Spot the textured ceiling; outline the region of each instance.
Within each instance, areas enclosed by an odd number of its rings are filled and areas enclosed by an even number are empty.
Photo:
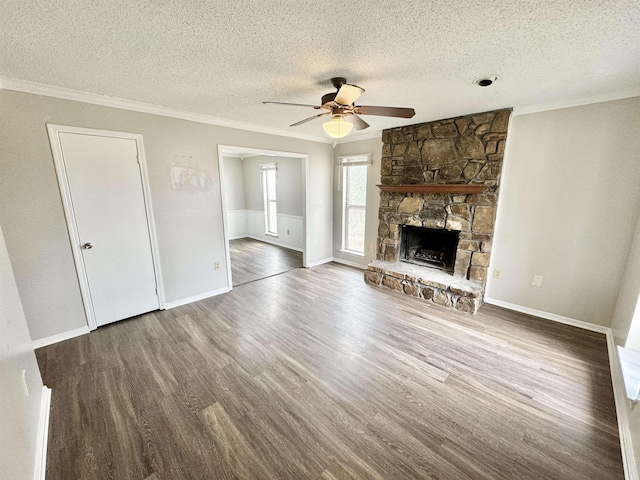
[[[605,95],[625,95],[640,91],[640,1],[608,0],[538,1],[488,0],[407,1],[371,0],[364,1],[308,0],[216,1],[208,0],[140,1],[122,0],[0,0],[0,75],[126,99],[306,134],[324,136],[321,120],[290,129],[287,125],[317,113],[311,109],[262,105],[264,100],[319,104],[320,96],[333,90],[327,79],[339,75],[366,89],[358,104],[414,107],[417,113],[411,120],[364,117],[373,130],[509,106],[519,107],[576,102]],[[482,89],[471,82],[487,73],[501,76],[494,86]]]

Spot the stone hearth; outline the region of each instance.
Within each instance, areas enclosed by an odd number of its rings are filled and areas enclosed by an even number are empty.
[[[506,109],[386,130],[383,133],[381,180],[383,186],[397,186],[398,192],[381,192],[380,197],[377,261],[370,264],[365,276],[366,282],[396,290],[443,305],[474,313],[481,304],[484,294],[491,251],[503,156],[511,110]],[[453,275],[425,266],[409,265],[399,260],[402,225],[460,231]],[[435,185],[445,189],[438,193],[426,193],[403,191],[401,185]],[[448,186],[478,185],[484,188],[483,193],[464,194],[447,192]]]
[[[381,286],[448,307],[454,307],[459,310],[471,313],[475,313],[481,304],[484,291],[483,287],[467,280],[458,278],[443,271],[427,267],[423,267],[406,263],[396,263],[377,260],[370,264],[365,272],[365,282],[375,285]]]

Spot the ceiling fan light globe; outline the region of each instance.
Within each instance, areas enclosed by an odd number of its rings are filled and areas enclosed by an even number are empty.
[[[328,135],[334,138],[341,138],[349,134],[353,127],[351,123],[346,121],[342,118],[334,118],[323,124],[323,128]]]

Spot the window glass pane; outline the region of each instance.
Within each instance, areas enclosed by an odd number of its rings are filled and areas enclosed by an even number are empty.
[[[348,181],[347,190],[348,194],[347,203],[350,205],[357,205],[364,206],[366,203],[366,184],[367,166],[353,166],[346,168]]]
[[[360,252],[364,252],[365,219],[365,210],[352,208],[347,208],[347,235],[346,242],[347,242],[346,249]]]
[[[267,174],[268,194],[269,200],[276,200],[276,171],[274,170],[269,170],[268,169]]]
[[[277,234],[277,217],[276,202],[271,200],[268,204],[268,220],[269,226],[268,224],[269,232],[272,233]]]
[[[277,221],[276,184],[277,172],[274,165],[261,165],[261,178],[264,204],[265,222],[265,232],[275,234],[277,234]]]

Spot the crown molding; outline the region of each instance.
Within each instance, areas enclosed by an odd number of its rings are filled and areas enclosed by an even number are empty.
[[[86,92],[29,81],[10,78],[0,76],[0,90],[8,90],[39,95],[91,104],[168,117],[212,125],[248,131],[335,145],[377,138],[381,138],[382,130],[373,131],[343,138],[336,142],[331,138],[294,132],[262,126],[248,122],[231,120],[204,114],[195,113],[156,105]],[[604,102],[640,96],[640,87],[620,91],[546,103],[517,106],[513,107],[513,116],[523,115]]]
[[[274,128],[265,127],[251,123],[226,119],[209,115],[179,110],[167,107],[86,92],[34,82],[4,77],[0,77],[0,90],[8,90],[39,95],[85,103],[174,118],[212,125],[254,132],[287,137],[316,142],[330,144],[332,139],[325,137],[292,132]]]
[[[529,105],[522,106],[513,108],[513,116],[515,116],[567,108],[618,100],[640,96],[640,87],[636,87],[630,89],[614,92],[599,94],[590,96],[557,101],[553,102]]]

